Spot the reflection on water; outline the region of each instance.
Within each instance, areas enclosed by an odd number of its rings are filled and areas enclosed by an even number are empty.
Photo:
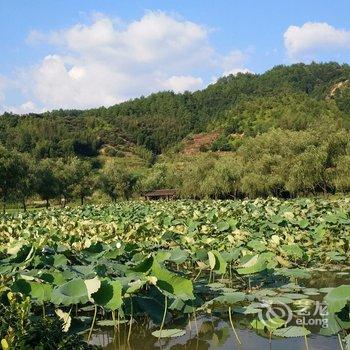
[[[343,284],[350,284],[350,273],[348,268],[341,271],[316,271],[312,273],[312,278],[303,282],[307,287],[316,288],[332,287],[336,287]]]
[[[235,314],[235,326],[242,344],[238,344],[226,315],[215,314],[211,315],[197,315],[196,321],[192,318],[190,322],[185,318],[177,319],[165,328],[177,328],[187,330],[183,337],[162,339],[159,341],[150,333],[159,328],[146,318],[134,320],[129,343],[127,339],[129,330],[128,324],[121,324],[118,333],[111,327],[100,327],[95,329],[92,338],[91,343],[102,346],[105,350],[149,350],[153,349],[176,350],[182,349],[187,350],[227,349],[248,350],[306,350],[305,338],[275,338],[270,343],[267,334],[258,334],[249,328],[250,316],[239,316]],[[334,287],[343,284],[350,284],[350,273],[318,271],[313,273],[311,279],[299,281],[302,285],[315,288]],[[312,334],[307,337],[309,350],[327,350],[339,348],[338,338],[334,336],[322,336],[317,334]],[[314,333],[319,333],[319,327],[307,327]],[[315,299],[321,298],[319,294]]]

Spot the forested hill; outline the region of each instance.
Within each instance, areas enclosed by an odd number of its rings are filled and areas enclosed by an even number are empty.
[[[182,93],[161,92],[122,103],[111,107],[86,110],[63,110],[20,116],[6,113],[0,117],[0,194],[5,202],[12,198],[25,203],[26,199],[39,197],[47,201],[64,197],[65,199],[108,196],[114,200],[120,197],[137,196],[144,191],[160,188],[177,188],[181,196],[188,198],[220,198],[270,196],[286,197],[324,193],[350,192],[350,66],[334,63],[314,64],[307,65],[278,66],[263,74],[241,74],[222,78],[202,91]]]
[[[313,63],[309,65],[299,64],[288,66],[278,66],[263,74],[241,74],[222,78],[202,91],[191,93],[176,94],[171,92],[161,92],[122,103],[108,108],[104,107],[82,111],[76,110],[58,110],[41,114],[33,114],[22,116],[5,113],[0,119],[0,141],[6,148],[32,153],[36,158],[59,157],[64,155],[91,156],[97,155],[101,147],[108,145],[115,147],[131,144],[143,146],[154,153],[158,154],[175,145],[187,135],[216,130],[223,135],[219,141],[219,147],[230,148],[225,139],[229,134],[238,133],[249,135],[257,135],[273,128],[300,130],[311,128],[325,118],[343,124],[347,129],[350,119],[350,66],[333,63],[319,64]]]

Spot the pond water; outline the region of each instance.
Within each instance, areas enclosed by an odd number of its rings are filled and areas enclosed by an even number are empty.
[[[127,336],[128,330],[122,327],[119,333],[115,333],[113,327],[102,329],[94,335],[91,342],[96,345],[100,345],[107,350],[132,349],[132,350],[165,349],[177,350],[178,349],[195,350],[218,349],[226,350],[230,349],[245,350],[305,350],[306,348],[304,337],[294,338],[272,339],[270,344],[269,339],[257,334],[252,330],[236,327],[238,335],[242,344],[238,344],[228,321],[222,319],[210,318],[203,316],[197,319],[198,337],[193,320],[191,327],[187,326],[185,335],[181,337],[169,339],[161,339],[160,341],[151,334],[151,330],[147,329],[144,325],[134,325],[129,344],[127,341]],[[309,335],[307,339],[309,350],[327,350],[339,348],[338,338],[334,336],[327,337],[318,335]]]
[[[274,338],[270,341],[268,335],[260,333],[248,328],[251,318],[247,316],[234,314],[234,324],[241,344],[239,344],[232,330],[227,314],[215,313],[211,314],[198,314],[195,321],[192,315],[190,320],[186,317],[180,318],[167,325],[166,328],[178,328],[186,331],[185,335],[175,338],[157,339],[151,332],[159,328],[147,319],[138,319],[133,322],[129,343],[127,339],[130,325],[121,324],[118,333],[111,327],[96,327],[91,339],[90,343],[101,346],[106,350],[149,350],[153,349],[176,350],[180,349],[189,350],[225,349],[250,350],[325,350],[341,349],[337,336],[324,336],[317,334],[320,330],[320,326],[316,327],[307,327],[313,334],[308,335],[306,345],[304,337],[292,338]],[[350,284],[350,274],[348,269],[342,272],[332,271],[318,271],[313,273],[312,278],[305,281],[300,281],[301,285],[312,288],[336,287],[342,284]]]

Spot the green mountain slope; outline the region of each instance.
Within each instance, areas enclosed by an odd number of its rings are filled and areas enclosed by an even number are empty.
[[[218,128],[228,133],[237,132],[252,135],[264,132],[273,127],[278,127],[294,130],[300,130],[311,127],[313,123],[324,117],[336,120],[348,126],[350,118],[350,84],[346,84],[350,77],[350,66],[335,63],[319,64],[314,63],[309,65],[299,64],[289,66],[278,66],[261,75],[243,74],[221,78],[218,82],[209,86],[204,90],[193,93],[175,94],[171,92],[162,92],[139,98],[107,108],[101,108],[83,111],[71,110],[62,110],[49,112],[39,115],[18,116],[10,114],[3,115],[0,119],[0,142],[8,148],[14,148],[35,154],[39,157],[72,154],[94,156],[104,144],[123,145],[130,143],[143,146],[155,153],[160,153],[179,142],[188,134],[204,132]]]

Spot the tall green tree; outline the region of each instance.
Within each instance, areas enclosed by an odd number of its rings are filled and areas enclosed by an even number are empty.
[[[60,184],[58,179],[54,172],[54,165],[55,165],[53,161],[48,159],[44,159],[39,163],[35,173],[36,183],[36,192],[42,199],[46,201],[46,207],[48,208],[50,204],[50,200],[55,198],[59,195],[60,191]]]
[[[26,176],[29,176],[28,166],[25,158],[19,153],[14,150],[9,151],[4,148],[0,146],[0,190],[3,201],[3,211],[5,214],[6,208],[6,204],[10,195],[16,195],[21,189],[21,185],[25,180]]]
[[[28,210],[27,209],[27,200],[35,193],[36,185],[35,171],[36,167],[36,163],[30,155],[26,154],[21,154],[18,163],[17,168],[20,175],[14,189],[15,197],[19,199],[23,206],[24,211]]]
[[[132,172],[126,170],[120,167],[114,162],[109,162],[102,170],[99,180],[101,190],[106,194],[115,202],[118,198],[123,198],[127,199],[131,197],[138,183],[138,175]]]

